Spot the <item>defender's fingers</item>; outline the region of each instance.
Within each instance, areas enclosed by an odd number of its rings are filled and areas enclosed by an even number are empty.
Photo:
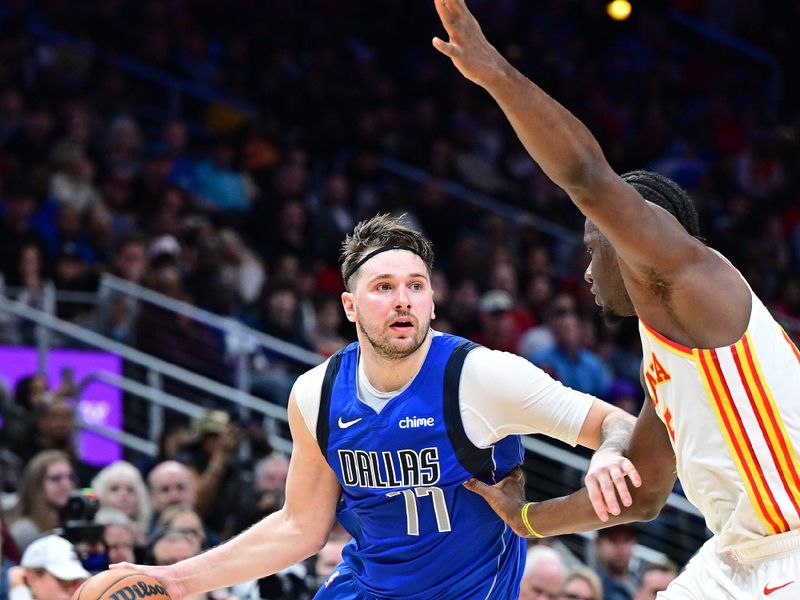
[[[469,13],[469,9],[467,8],[465,0],[446,0],[446,4],[449,11],[456,17],[460,17],[467,13]]]
[[[451,34],[450,28],[454,20],[454,16],[449,9],[445,0],[435,0],[434,2],[435,8],[440,19],[448,34]]]
[[[437,37],[434,37],[432,41],[433,47],[443,54],[451,58],[456,56],[457,51],[454,45],[444,41]]]
[[[492,487],[479,480],[475,478],[471,478],[463,483],[464,487],[486,498],[488,494],[490,494],[493,489]]]

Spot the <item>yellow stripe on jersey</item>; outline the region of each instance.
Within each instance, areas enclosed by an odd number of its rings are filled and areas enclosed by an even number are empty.
[[[737,467],[751,502],[765,527],[772,534],[788,531],[788,526],[770,491],[732,398],[714,350],[695,349],[697,368],[731,455]]]
[[[734,357],[754,411],[771,453],[784,488],[800,518],[800,463],[797,452],[792,443],[757,355],[749,330],[744,337],[732,348]]]

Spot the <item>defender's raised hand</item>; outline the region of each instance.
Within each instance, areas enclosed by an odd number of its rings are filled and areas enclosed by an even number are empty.
[[[496,76],[508,68],[508,64],[505,58],[488,42],[477,21],[468,9],[464,0],[435,0],[435,7],[449,38],[447,42],[437,37],[433,37],[433,46],[439,51],[450,58],[458,70],[467,78],[475,83],[484,87]]]

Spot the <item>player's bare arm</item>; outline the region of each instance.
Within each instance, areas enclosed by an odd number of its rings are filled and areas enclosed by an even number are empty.
[[[653,519],[657,516],[667,499],[676,479],[674,456],[666,429],[656,414],[650,401],[646,400],[635,426],[626,455],[636,467],[643,485],[631,490],[631,504],[620,509],[619,515],[610,515],[603,520],[594,509],[586,487],[568,496],[529,504],[526,514],[530,528],[523,522],[522,509],[526,503],[524,492],[524,480],[521,473],[513,473],[493,487],[473,479],[464,485],[484,497],[494,511],[520,535],[533,538],[532,528],[539,536],[550,536],[582,531],[589,531],[621,523]]]
[[[312,555],[323,546],[334,523],[336,505],[340,496],[340,488],[334,473],[323,458],[316,442],[308,430],[297,406],[293,390],[289,403],[289,422],[293,440],[293,448],[286,486],[286,500],[282,509],[268,516],[233,539],[202,554],[166,567],[155,567],[121,563],[111,568],[134,568],[157,578],[163,583],[173,600],[179,600],[184,596],[208,591],[263,577],[276,572]]]
[[[508,63],[488,41],[463,0],[435,0],[436,8],[448,37],[448,42],[435,37],[433,45],[450,59],[464,76],[486,89],[498,103],[531,156],[554,182],[565,190],[576,205],[605,235],[618,253],[628,291],[643,318],[663,334],[689,346],[711,347],[733,342],[743,333],[749,312],[746,286],[731,272],[721,269],[722,259],[686,232],[674,217],[660,207],[645,201],[639,193],[612,170],[591,132],[567,110]],[[664,293],[675,299],[670,304]]]

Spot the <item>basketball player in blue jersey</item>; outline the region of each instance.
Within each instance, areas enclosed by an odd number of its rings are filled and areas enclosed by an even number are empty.
[[[586,483],[598,494],[598,510],[613,510],[619,494],[624,503],[631,501],[627,481],[637,486],[639,477],[621,451],[629,438],[634,418],[588,395],[567,388],[521,357],[480,347],[464,339],[431,330],[435,300],[430,280],[434,252],[428,240],[396,218],[380,215],[358,225],[343,245],[342,272],[347,287],[341,298],[347,318],[356,324],[358,340],[298,379],[289,399],[289,418],[294,442],[283,508],[230,541],[199,556],[165,567],[135,567],[161,579],[173,599],[265,576],[306,558],[322,547],[336,518],[354,538],[343,552],[344,558],[316,595],[318,599],[507,600],[518,597],[526,545],[482,499],[462,486],[472,476],[493,484],[520,465],[523,456],[518,434],[544,433],[568,443],[597,448]]]
[[[659,174],[637,171],[619,176],[608,165],[596,140],[581,122],[516,70],[490,45],[463,0],[435,0],[436,8],[450,40],[434,39],[434,47],[450,58],[464,76],[485,88],[500,105],[531,156],[587,217],[583,239],[592,258],[585,277],[604,312],[615,317],[638,316],[643,353],[642,382],[647,396],[627,453],[642,476],[642,486],[634,491],[634,503],[621,511],[596,511],[590,501],[594,491],[585,489],[569,497],[536,504],[523,502],[518,476],[511,477],[495,487],[473,480],[467,486],[485,497],[516,530],[527,535],[553,535],[657,516],[678,475],[688,498],[701,510],[713,535],[659,600],[742,600],[768,597],[772,600],[800,598],[800,352],[739,273],[721,255],[697,240],[698,218],[689,196],[675,183]]]

